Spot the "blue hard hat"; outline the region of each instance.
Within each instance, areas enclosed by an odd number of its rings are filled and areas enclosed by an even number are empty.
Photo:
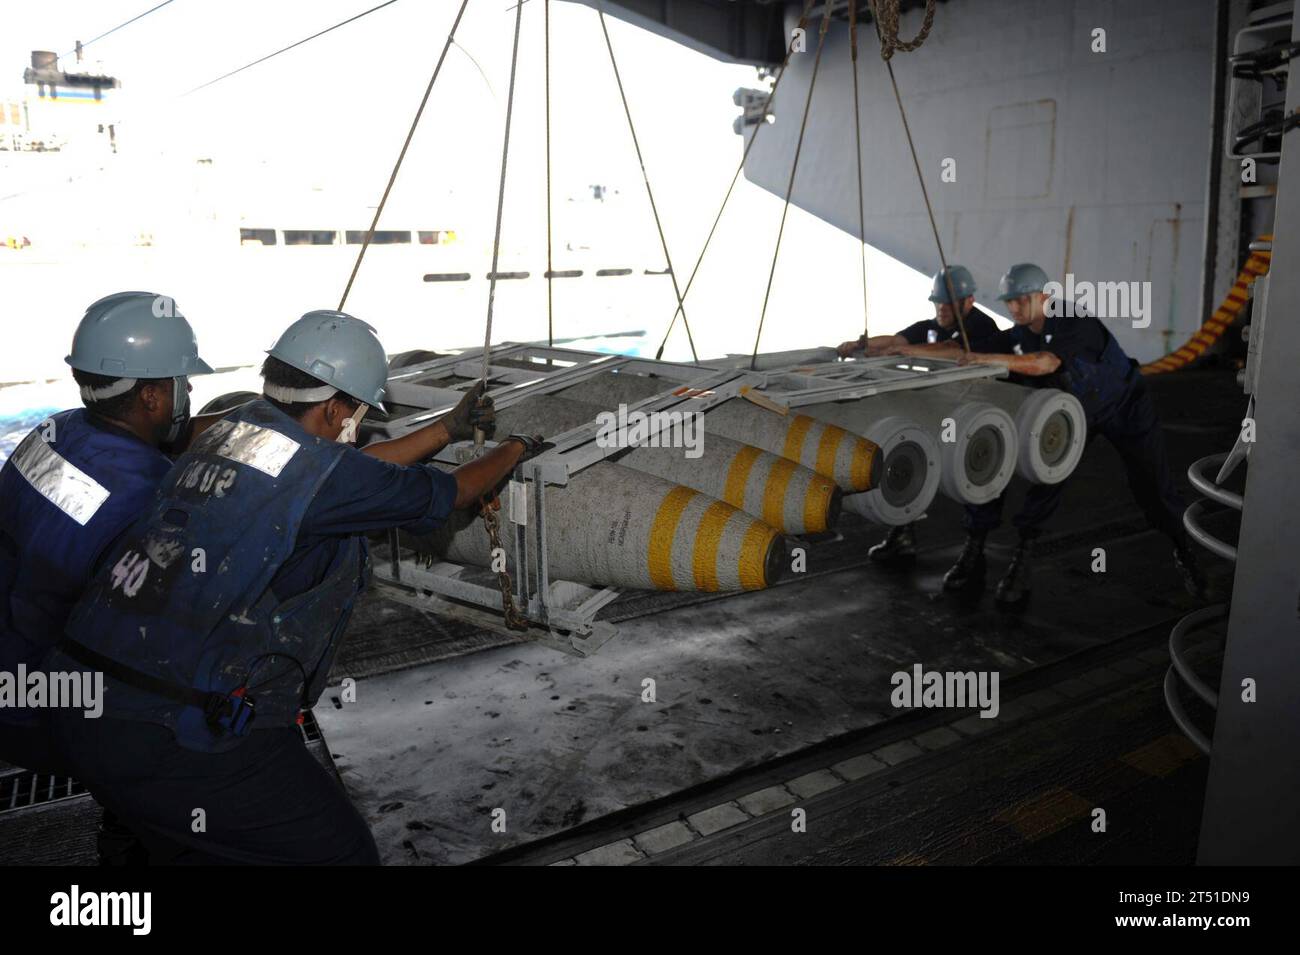
[[[951,280],[954,292],[958,301],[975,294],[977,290],[976,284],[971,273],[966,267],[959,265],[950,265],[946,269],[942,269],[934,275],[932,290],[928,300],[936,303],[949,301],[948,284],[947,279]]]
[[[74,369],[115,378],[159,379],[212,373],[213,369],[199,356],[194,331],[170,297],[148,292],[133,291],[116,293],[101,299],[89,306],[74,335],[70,354],[64,360]]]
[[[999,289],[999,300],[1006,301],[1036,292],[1043,292],[1049,281],[1047,273],[1034,263],[1020,263],[1012,266],[1001,278]]]
[[[375,331],[369,324],[343,312],[331,310],[318,310],[306,313],[285,330],[267,354],[292,367],[308,374],[365,404],[382,410],[388,374],[387,357]]]

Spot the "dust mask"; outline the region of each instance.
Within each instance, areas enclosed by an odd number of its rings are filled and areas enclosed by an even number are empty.
[[[362,403],[351,416],[344,421],[339,435],[336,440],[341,443],[348,444],[355,444],[357,436],[357,429],[361,421],[368,410],[368,405]]]

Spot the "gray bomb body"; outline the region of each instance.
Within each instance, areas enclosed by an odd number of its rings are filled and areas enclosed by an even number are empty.
[[[594,585],[633,589],[723,591],[762,589],[777,580],[784,561],[784,548],[779,532],[744,512],[696,491],[611,462],[599,462],[572,476],[568,485],[546,487],[548,559],[549,577]],[[420,552],[471,565],[491,567],[494,559],[486,530],[473,508],[455,512],[446,525],[429,535],[403,535]],[[502,516],[502,545],[513,566],[514,527]]]
[[[876,486],[881,460],[879,446],[859,435],[796,412],[785,415],[770,411],[742,398],[734,398],[709,409],[705,415],[705,430],[786,458],[832,480],[847,493],[867,491]],[[605,373],[596,375],[558,393],[562,397],[610,408],[622,404],[632,405],[649,397],[674,388],[674,383],[667,380],[621,373]],[[685,410],[691,402],[687,401],[678,406]]]
[[[633,446],[618,454],[616,463],[696,490],[747,512],[780,531],[793,534],[819,533],[830,529],[838,518],[841,494],[834,482],[789,460],[713,433],[705,439],[701,430],[698,456],[690,457],[684,447]],[[549,437],[598,419],[612,425],[617,419],[617,413],[600,406],[549,395],[537,395],[498,412],[498,435],[513,433],[540,433]],[[671,436],[663,434],[661,445]],[[687,423],[698,428],[699,421]]]

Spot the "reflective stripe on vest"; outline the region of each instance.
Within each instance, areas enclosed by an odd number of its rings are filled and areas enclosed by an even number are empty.
[[[12,455],[12,463],[33,488],[80,525],[84,526],[110,496],[110,492],[87,474],[63,458],[43,439],[38,429],[29,434]]]
[[[224,420],[211,427],[213,439],[222,442],[212,450],[217,455],[253,467],[273,478],[278,477],[300,447],[299,443],[281,433],[247,422],[235,422]]]

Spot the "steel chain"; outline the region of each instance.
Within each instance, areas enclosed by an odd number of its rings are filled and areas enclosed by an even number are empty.
[[[527,618],[518,608],[513,598],[513,582],[508,570],[503,569],[497,572],[498,584],[501,591],[503,616],[508,629],[520,631],[527,630],[529,625]],[[481,516],[489,537],[492,559],[496,560],[496,554],[499,550],[504,560],[505,550],[500,541],[499,521],[491,502],[485,499],[481,503]]]

